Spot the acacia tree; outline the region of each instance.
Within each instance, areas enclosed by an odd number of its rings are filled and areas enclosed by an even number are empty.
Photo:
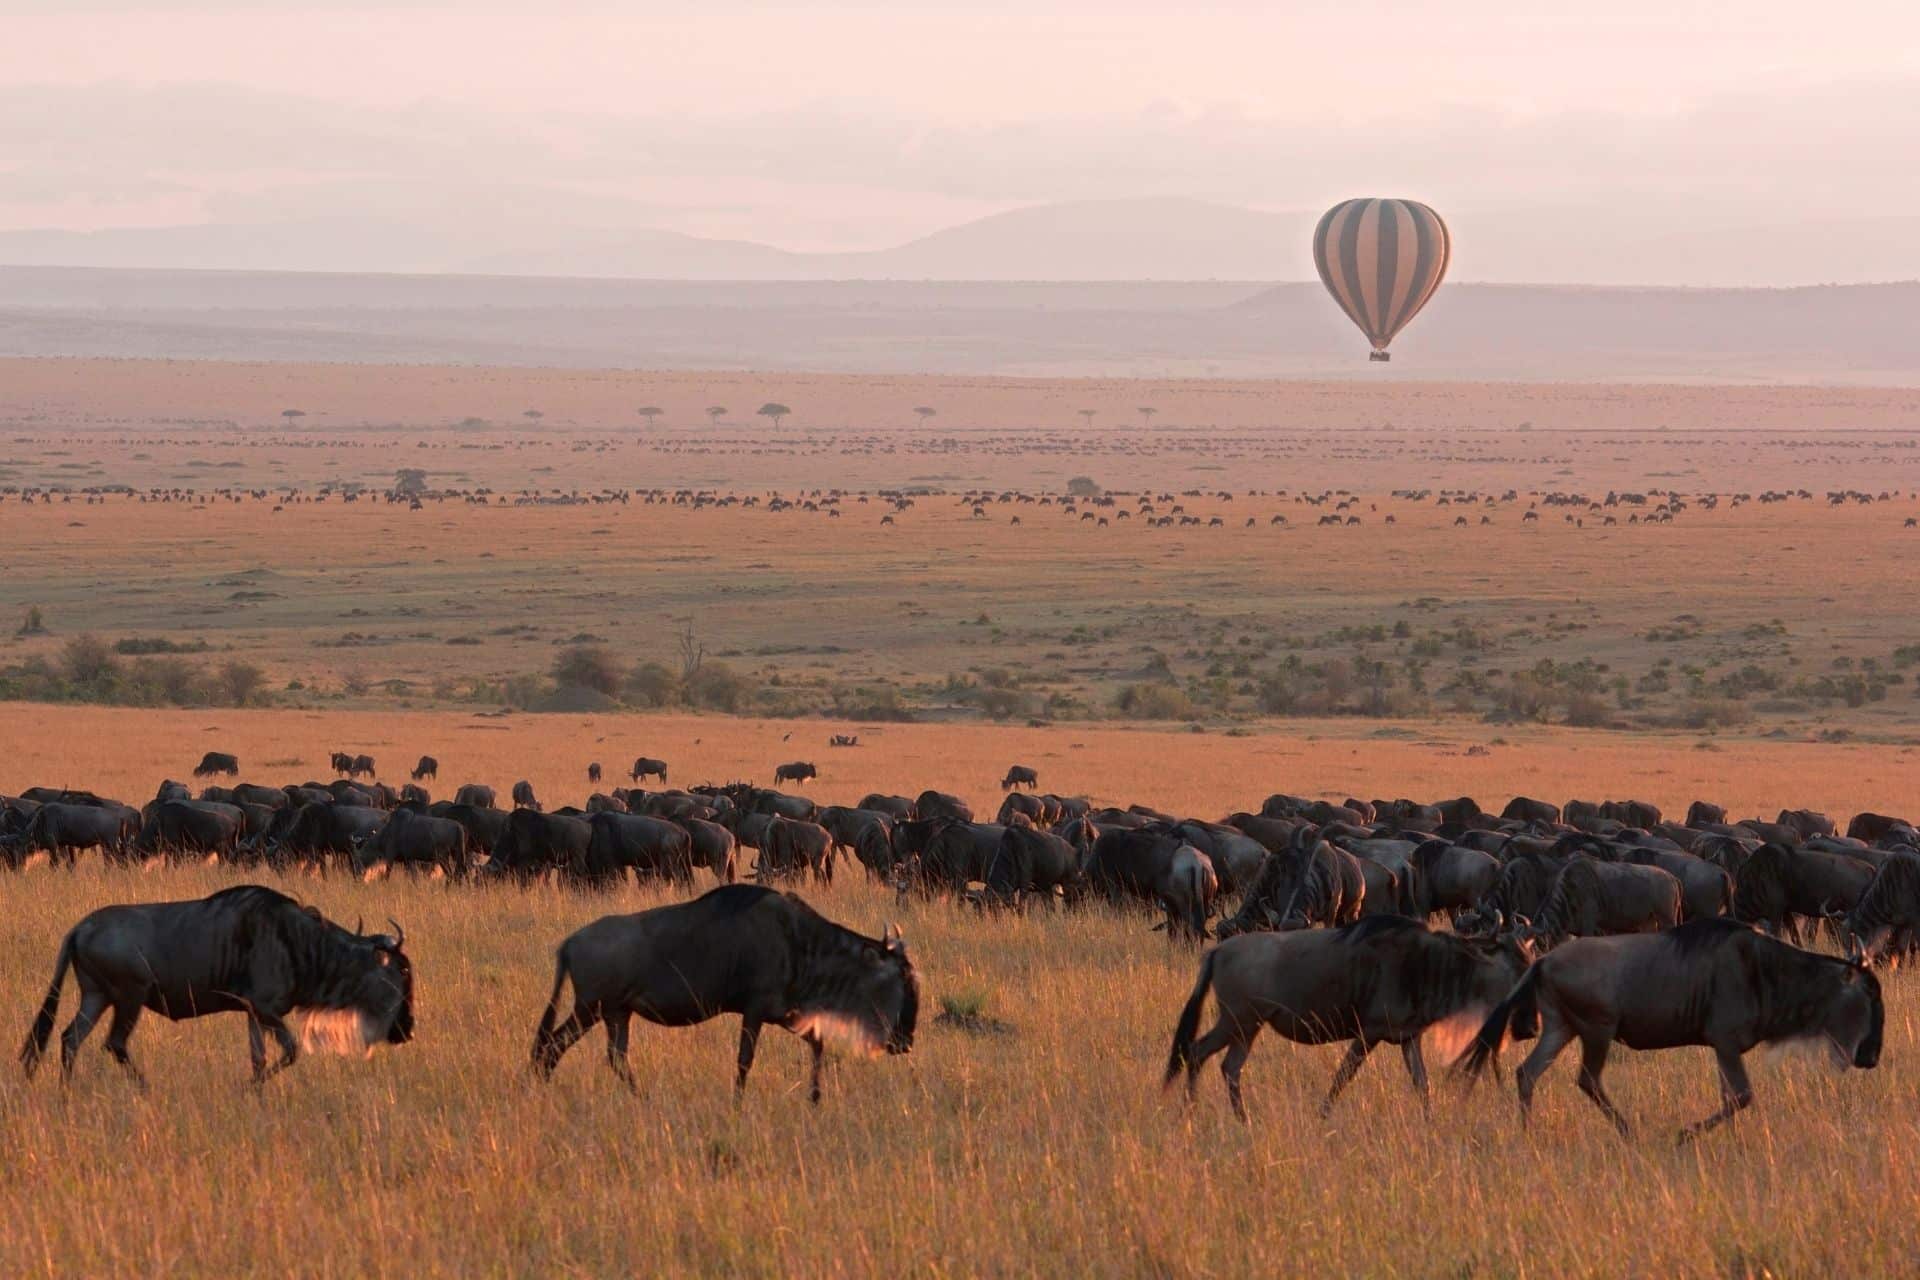
[[[544,417],[543,411],[536,409],[529,409],[523,412],[522,416],[529,421],[530,425],[537,426]]]
[[[717,427],[722,419],[728,411],[727,407],[715,405],[707,407],[705,411],[710,421],[710,425]]]
[[[294,426],[297,420],[306,416],[305,411],[295,408],[289,408],[281,411],[280,415],[289,427]]]
[[[1150,406],[1140,406],[1136,411],[1140,416],[1142,420],[1143,426],[1150,426],[1151,420],[1157,413],[1157,409]]]
[[[756,414],[770,419],[776,430],[784,417],[789,415],[792,411],[789,407],[777,402],[769,402],[757,409]]]
[[[650,429],[654,424],[656,419],[665,412],[660,408],[653,406],[646,406],[636,409],[637,414],[646,420],[647,425]]]
[[[1077,411],[1084,421],[1087,426],[1090,427],[1093,419],[1096,415],[1098,411],[1090,408],[1084,408]]]
[[[929,419],[936,416],[936,409],[925,406],[914,407],[913,412],[918,416],[922,425]]]

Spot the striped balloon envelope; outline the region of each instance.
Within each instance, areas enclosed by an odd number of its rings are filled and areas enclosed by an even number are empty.
[[[1313,248],[1318,273],[1330,294],[1372,344],[1371,360],[1388,361],[1387,347],[1397,333],[1420,311],[1441,284],[1450,258],[1450,235],[1444,222],[1429,206],[1412,200],[1364,198],[1345,201],[1329,210],[1315,228]]]

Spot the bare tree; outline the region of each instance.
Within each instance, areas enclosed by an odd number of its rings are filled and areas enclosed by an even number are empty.
[[[710,420],[710,424],[717,427],[728,411],[726,406],[708,406],[705,411]]]
[[[698,639],[693,621],[690,617],[684,622],[676,643],[681,669],[681,678],[683,683],[690,680],[699,672],[706,653],[705,644]]]
[[[665,412],[660,408],[653,406],[645,406],[637,409],[637,414],[645,419],[649,429],[653,426],[657,418]]]

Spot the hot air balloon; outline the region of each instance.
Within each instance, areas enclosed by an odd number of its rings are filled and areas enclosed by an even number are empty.
[[[1345,201],[1329,210],[1317,225],[1312,243],[1316,265],[1327,291],[1372,343],[1371,361],[1388,361],[1388,344],[1431,298],[1443,279],[1450,256],[1450,235],[1444,222],[1429,206],[1412,200],[1363,198]]]

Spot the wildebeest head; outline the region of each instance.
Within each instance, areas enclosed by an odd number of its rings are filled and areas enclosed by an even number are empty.
[[[404,929],[392,921],[393,934],[365,935],[357,931],[339,939],[348,946],[319,990],[310,993],[312,1002],[294,1009],[305,1049],[368,1056],[376,1044],[405,1044],[414,1037],[413,976],[409,957],[404,952]]]
[[[1884,1007],[1878,978],[1864,967],[1849,962],[1836,995],[1829,1005],[1820,1029],[1829,1042],[1836,1064],[1868,1069],[1876,1067],[1882,1049],[1884,1022]]]
[[[889,923],[880,940],[851,935],[859,940],[856,951],[834,967],[837,971],[812,1002],[803,1003],[789,1024],[794,1031],[830,1041],[839,1041],[868,1052],[883,1051],[890,1055],[910,1053],[918,1017],[919,991],[916,974],[899,931]]]

